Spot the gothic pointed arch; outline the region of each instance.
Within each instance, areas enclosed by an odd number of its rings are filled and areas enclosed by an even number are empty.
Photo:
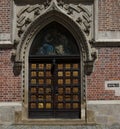
[[[14,62],[14,71],[15,75],[19,75],[22,67],[22,62],[24,62],[25,58],[25,56],[29,53],[29,49],[36,34],[43,28],[50,23],[55,21],[59,23],[65,27],[68,31],[70,31],[74,38],[75,38],[80,50],[81,50],[83,60],[85,69],[85,74],[89,75],[92,72],[93,68],[93,64],[96,58],[96,51],[92,46],[89,38],[90,30],[90,24],[88,24],[92,21],[90,19],[91,15],[88,10],[81,6],[80,4],[77,8],[75,5],[64,5],[64,3],[58,2],[55,0],[50,1],[52,2],[47,2],[44,4],[39,5],[37,4],[33,6],[31,6],[29,5],[20,10],[18,14],[17,15],[17,21],[16,34],[16,38],[14,41],[14,50],[12,54],[12,59]],[[77,12],[78,15],[74,16],[74,11]],[[78,9],[79,7],[79,11]]]
[[[72,78],[75,78],[79,80],[78,88],[79,94],[80,95],[78,107],[80,108],[79,113],[83,110],[85,111],[86,109],[85,105],[86,101],[86,92],[85,75],[89,75],[92,73],[95,60],[97,55],[96,50],[92,45],[92,41],[90,37],[91,31],[90,27],[91,19],[91,15],[87,9],[80,4],[78,5],[69,4],[65,4],[61,1],[58,2],[57,0],[52,0],[42,4],[28,5],[21,8],[17,14],[16,29],[14,44],[14,47],[11,58],[14,64],[13,69],[15,75],[18,76],[21,72],[22,77],[23,95],[23,118],[27,119],[30,112],[29,111],[29,91],[32,89],[29,89],[30,85],[30,78],[31,68],[30,70],[31,63],[29,59],[32,48],[34,48],[34,42],[36,38],[42,31],[43,30],[53,23],[54,23],[59,26],[73,37],[74,41],[72,42],[76,43],[71,45],[76,45],[78,49],[79,53],[77,58],[77,66],[78,66],[76,71],[74,72],[78,75]],[[76,60],[76,59],[72,58],[74,61],[71,60],[71,65],[70,63],[71,69],[71,75],[73,76],[73,65],[76,65],[72,63]],[[66,78],[66,84],[68,81],[73,83],[73,80],[67,80],[69,78]],[[68,58],[64,58],[64,62],[68,61]],[[74,105],[74,104],[71,100],[70,105]],[[39,55],[39,61],[42,59]],[[82,118],[82,115],[77,117]],[[72,94],[71,93],[71,98],[73,98]],[[68,89],[64,89],[65,92]],[[71,53],[74,55],[75,52]],[[69,55],[69,60],[71,58]],[[39,72],[38,70],[37,77]],[[53,59],[53,63],[54,65],[54,61]],[[47,104],[46,102],[46,106],[47,108]],[[46,73],[42,73],[45,74],[46,76]],[[39,82],[39,80],[36,81]],[[44,91],[46,90],[45,88]],[[64,64],[65,67],[65,63]]]

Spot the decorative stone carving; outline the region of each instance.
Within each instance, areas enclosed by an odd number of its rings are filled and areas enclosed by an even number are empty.
[[[90,75],[92,73],[93,69],[93,63],[95,62],[91,61],[86,61],[84,67],[84,71],[86,75]]]
[[[15,76],[18,76],[20,74],[22,67],[22,62],[20,61],[16,61],[15,63],[14,61],[13,72]]]
[[[14,49],[16,49],[18,44],[19,44],[19,40],[16,40],[15,38],[14,43]]]
[[[94,47],[95,41],[94,39],[90,40],[89,42],[91,46],[91,50],[92,49],[91,55],[93,62],[97,59],[97,54],[98,56],[97,51]]]
[[[62,8],[64,6],[64,2],[61,0],[58,2],[58,6]]]
[[[93,47],[90,35],[91,33],[91,28],[92,16],[91,12],[89,12],[87,8],[82,4],[74,5],[76,4],[65,4],[62,0],[56,1],[58,0],[52,0],[50,1],[48,0],[42,4],[28,5],[22,8],[17,14],[17,19],[16,34],[17,34],[16,38],[14,42],[14,49],[17,50],[13,53],[12,54],[12,59],[15,61],[15,66],[14,64],[15,69],[17,69],[21,70],[19,63],[16,63],[17,62],[23,60],[23,57],[20,55],[24,48],[24,54],[26,51],[26,49],[29,44],[31,38],[35,35],[37,29],[41,27],[41,23],[44,27],[44,25],[49,23],[49,21],[57,21],[58,18],[60,20],[57,22],[63,22],[62,24],[66,26],[67,24],[64,22],[69,22],[67,23],[71,25],[68,25],[69,30],[71,30],[71,27],[69,26],[74,26],[73,28],[78,32],[73,32],[73,34],[76,33],[75,35],[79,34],[78,35],[79,39],[77,40],[85,39],[82,41],[80,41],[81,50],[85,51],[86,56],[84,57],[85,67],[85,72],[88,76],[92,71],[94,62],[97,57],[97,53],[95,49]],[[16,75],[21,72],[15,72]],[[28,36],[27,40],[26,41],[26,36]],[[40,20],[43,19],[45,20]],[[80,38],[79,36],[80,34]]]
[[[24,7],[18,12],[17,17],[17,25],[18,37],[22,37],[20,36],[22,35],[24,31],[23,27],[31,23],[33,19],[34,21],[37,15],[38,17],[41,13],[41,15],[53,9],[55,9],[62,12],[63,12],[63,10],[66,15],[70,15],[71,18],[78,23],[83,31],[86,35],[88,38],[90,34],[91,20],[91,16],[92,16],[90,12],[82,5],[81,4],[77,5],[71,4],[64,4],[64,2],[60,0],[58,3],[56,0],[52,0],[51,2],[49,1],[44,2],[42,5],[37,4],[35,5],[28,5],[25,7]]]
[[[74,14],[74,15],[70,17],[73,17],[74,21],[75,19],[77,23],[78,21],[78,23],[83,31],[84,31],[87,37],[90,35],[90,29],[92,20],[91,19],[92,14],[81,4],[77,5],[69,4],[65,4],[61,1],[59,1],[58,6],[59,6],[66,11],[67,11],[67,14],[70,15]],[[77,16],[76,14],[77,12]]]
[[[49,7],[50,3],[50,0],[48,0],[45,2],[44,3],[45,8]]]
[[[49,2],[45,2],[44,4],[46,5],[41,5],[37,4],[32,6],[28,5],[25,7],[24,7],[18,12],[17,17],[17,30],[15,31],[18,31],[18,37],[21,37],[24,32],[24,28],[26,28],[32,21],[33,20],[37,17],[36,16],[40,15],[40,11],[45,10],[45,9],[49,4]],[[45,4],[46,3],[48,4]]]
[[[16,56],[16,51],[14,49],[11,53],[11,61],[13,61],[14,63]]]
[[[22,35],[24,31],[21,27],[18,31],[18,37],[22,37],[20,36]]]
[[[31,23],[32,22],[30,18],[27,18],[25,21],[25,25],[27,25]]]
[[[40,15],[40,10],[38,9],[34,11],[34,15],[36,16]]]

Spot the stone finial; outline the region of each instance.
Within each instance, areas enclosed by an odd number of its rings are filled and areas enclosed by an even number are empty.
[[[94,61],[86,61],[84,66],[84,70],[86,71],[84,71],[86,75],[90,75],[93,71],[93,65]]]
[[[22,62],[20,61],[16,61],[15,63],[14,61],[13,72],[15,76],[18,76],[20,74],[22,67]]]

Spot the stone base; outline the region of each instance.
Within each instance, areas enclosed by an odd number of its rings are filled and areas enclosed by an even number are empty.
[[[74,126],[50,126],[52,125],[48,126],[32,125],[0,125],[0,129],[120,129],[120,125],[116,125],[118,124],[110,126],[102,125],[88,125],[76,126],[78,125]]]
[[[0,129],[2,129],[4,126],[6,129],[7,125],[15,126],[14,125],[19,126],[17,124],[22,125],[18,127],[20,127],[22,129],[23,124],[24,125],[29,125],[24,127],[26,129],[28,126],[31,127],[34,125],[38,125],[42,127],[39,128],[42,129],[43,125],[45,128],[43,129],[47,129],[48,125],[52,125],[54,128],[57,127],[58,124],[60,126],[56,129],[62,129],[62,128],[70,126],[70,128],[68,129],[80,129],[76,127],[81,127],[81,128],[85,125],[92,129],[92,126],[96,129],[97,125],[98,127],[102,126],[107,125],[107,126],[118,125],[120,124],[120,101],[88,101],[87,104],[87,113],[85,113],[85,119],[66,119],[68,120],[60,119],[61,120],[57,119],[22,119],[24,118],[22,112],[22,103],[0,103],[0,125],[2,125]],[[16,128],[18,129],[20,128]],[[29,128],[31,129],[33,128]],[[100,129],[102,129],[101,127]],[[116,129],[115,127],[114,129]]]
[[[0,124],[8,125],[15,124],[15,118],[16,120],[15,116],[15,112],[21,111],[22,109],[22,104],[18,102],[19,103],[15,102],[16,103],[12,102],[3,103],[5,102],[1,103],[0,104]]]
[[[112,125],[118,123],[116,124],[120,124],[120,101],[118,100],[110,100],[108,101],[88,101],[87,106],[88,114],[87,119],[88,117],[88,122],[90,122],[93,117],[95,121],[95,123],[105,125]]]

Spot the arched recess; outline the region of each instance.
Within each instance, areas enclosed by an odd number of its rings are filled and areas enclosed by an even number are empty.
[[[56,10],[50,10],[50,11],[42,15],[37,18],[32,22],[31,23],[27,28],[27,30],[25,27],[25,30],[19,30],[18,33],[22,33],[20,37],[18,35],[18,38],[14,40],[14,45],[15,51],[13,51],[12,56],[13,57],[11,57],[14,62],[14,68],[13,70],[15,75],[19,75],[19,74],[21,70],[21,62],[23,59],[23,53],[27,50],[25,49],[31,45],[30,39],[31,40],[32,40],[38,32],[40,30],[46,26],[48,24],[54,21],[58,22],[59,23],[69,30],[72,34],[76,40],[78,44],[79,47],[84,54],[85,58],[84,59],[85,66],[86,68],[85,72],[87,76],[88,75],[93,71],[93,64],[96,58],[96,51],[91,45],[91,41],[89,41],[85,34],[80,27],[77,22],[76,22],[68,16],[65,14]],[[87,65],[90,66],[88,70]],[[20,31],[24,31],[22,32]]]
[[[28,104],[29,106],[28,110],[29,114],[29,118],[69,118],[67,119],[74,118],[81,118],[81,56],[80,58],[81,53],[75,39],[74,38],[70,32],[64,27],[60,24],[56,22],[52,22],[43,28],[36,36],[34,40],[30,49],[29,58],[29,100]]]
[[[85,34],[80,27],[77,22],[68,15],[62,11],[53,4],[53,5],[41,15],[36,18],[28,25],[19,37],[19,43],[18,40],[15,40],[14,44],[14,48],[17,50],[12,54],[12,58],[14,62],[14,66],[13,68],[15,75],[19,75],[22,69],[23,89],[23,113],[23,117],[26,118],[28,117],[28,82],[29,82],[28,78],[29,74],[28,69],[28,60],[30,48],[35,37],[44,27],[53,22],[56,22],[60,24],[68,30],[72,35],[75,39],[78,47],[80,51],[81,65],[82,66],[80,66],[82,70],[81,73],[81,103],[85,103],[86,99],[85,75],[89,75],[92,71],[93,67],[93,64],[95,60],[96,55],[96,51],[92,48]],[[21,33],[20,29],[18,34],[20,34]]]
[[[31,23],[28,29],[27,29],[22,37],[22,39],[18,45],[17,49],[16,60],[21,60],[22,57],[21,56],[22,51],[25,44],[27,47],[28,43],[27,45],[27,40],[30,40],[27,38],[31,38],[33,39],[34,37],[39,31],[40,30],[50,23],[54,21],[58,22],[59,23],[69,30],[75,38],[76,39],[78,44],[81,50],[85,52],[86,60],[92,60],[91,56],[90,52],[91,54],[91,47],[84,33],[80,27],[78,25],[76,21],[76,23],[70,18],[64,14],[58,11],[54,10],[50,11],[44,14]]]

